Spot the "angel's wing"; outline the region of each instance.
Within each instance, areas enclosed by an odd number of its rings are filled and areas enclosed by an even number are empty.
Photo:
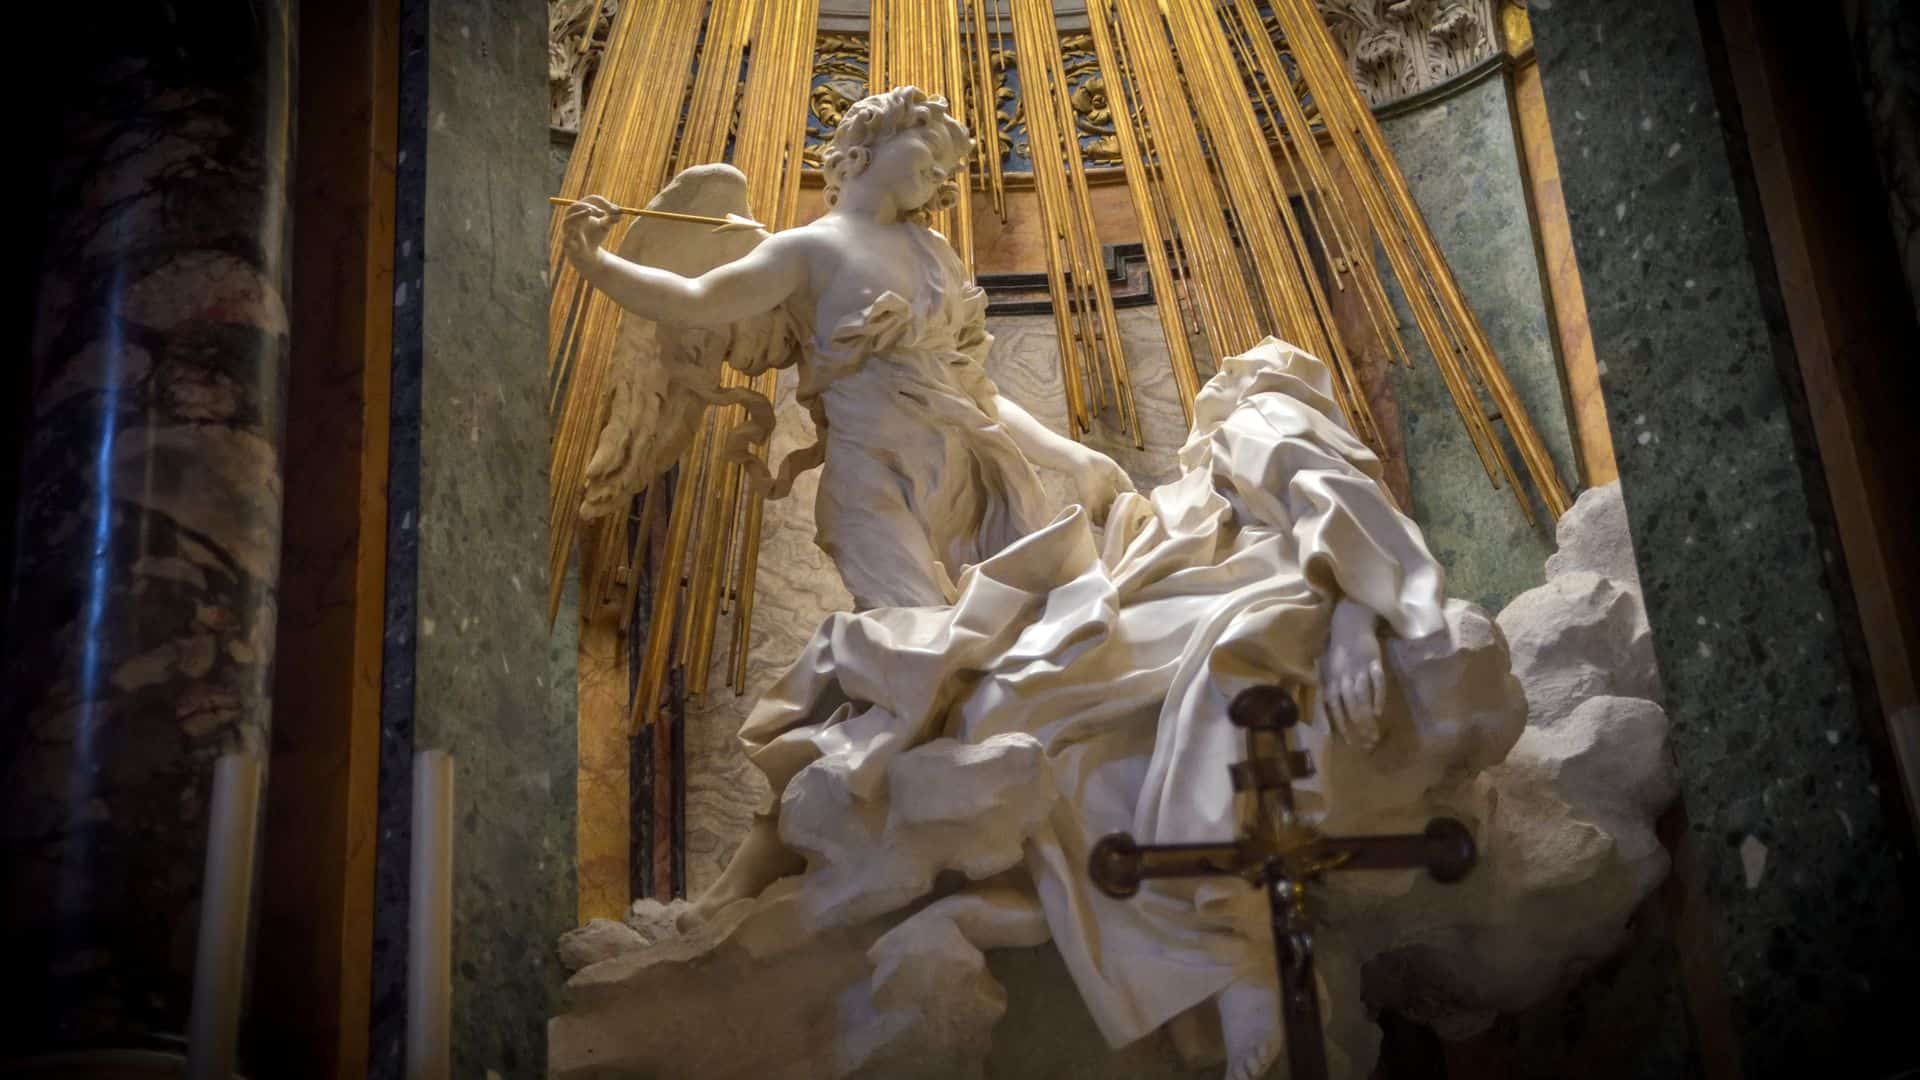
[[[721,387],[721,365],[726,362],[750,375],[795,362],[801,343],[786,309],[779,309],[717,329],[674,328],[629,314],[623,318],[610,361],[611,392],[596,448],[586,468],[581,517],[589,521],[626,508],[631,498],[671,468],[688,447],[708,404],[743,405],[748,418],[730,434],[723,455],[746,466],[749,482],[764,491],[770,486],[765,467],[750,451],[750,445],[764,441],[773,429],[772,406],[765,396],[745,387]],[[716,232],[708,225],[642,217],[631,226],[617,253],[625,259],[692,278],[744,256],[770,234],[760,229]],[[745,176],[730,165],[714,164],[686,168],[649,203],[647,208],[716,217],[734,214],[750,217]]]

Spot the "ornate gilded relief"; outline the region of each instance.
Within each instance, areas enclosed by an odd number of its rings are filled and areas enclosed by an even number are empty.
[[[1338,42],[1364,99],[1374,108],[1434,88],[1470,70],[1500,51],[1495,10],[1498,0],[1314,0],[1334,38]]]
[[[1121,160],[1114,128],[1114,119],[1109,106],[1106,84],[1095,59],[1091,36],[1085,33],[1073,33],[1062,36],[1063,67],[1071,91],[1069,99],[1075,114],[1074,119],[1084,161],[1092,167],[1117,166]]]
[[[826,141],[846,108],[866,94],[868,73],[867,39],[863,33],[822,32],[817,37],[808,122],[806,164],[818,169]],[[1088,166],[1095,168],[1118,167],[1119,155],[1105,85],[1094,58],[1090,37],[1082,33],[1063,36],[1064,67],[1075,112],[1075,125]],[[1005,170],[1016,173],[1031,171],[1017,59],[1012,50],[998,43],[989,53],[994,85],[997,139]]]
[[[866,35],[838,32],[822,32],[816,38],[808,117],[808,127],[804,160],[807,167],[817,169],[820,165],[826,142],[847,108],[866,95],[869,65],[868,44]]]
[[[1013,51],[998,43],[989,53],[989,62],[994,89],[995,137],[1003,160],[1003,171],[1011,171],[1014,158],[1014,130],[1017,123],[1024,134],[1024,121],[1021,116],[1020,102],[1015,87],[1017,77]],[[1024,165],[1029,164],[1023,150],[1019,160]]]
[[[574,133],[578,132],[593,79],[598,70],[612,18],[618,6],[618,0],[549,0],[549,49],[550,123],[552,127]]]
[[[1521,0],[1314,0],[1345,54],[1361,95],[1375,108],[1438,86],[1471,70],[1500,50],[1500,9],[1523,6]],[[549,61],[553,127],[577,132],[617,0],[549,0]],[[845,109],[867,92],[867,39],[864,33],[822,32],[817,36],[805,159],[809,167],[818,168],[825,141]],[[1090,37],[1084,31],[1065,34],[1061,43],[1077,130],[1087,165],[1095,169],[1119,166],[1119,155],[1105,81],[1095,61]],[[998,142],[1006,171],[1018,173],[1031,171],[1017,60],[1003,38],[990,52],[995,88]],[[1265,19],[1270,36],[1285,48],[1275,20]],[[1294,95],[1305,102],[1305,88],[1295,71]]]

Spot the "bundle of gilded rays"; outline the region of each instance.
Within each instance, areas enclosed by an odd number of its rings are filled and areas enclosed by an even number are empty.
[[[740,467],[720,459],[727,434],[743,420],[738,406],[710,410],[671,482],[656,484],[637,499],[636,513],[583,524],[578,513],[586,466],[606,414],[610,357],[622,313],[560,256],[562,214],[556,212],[551,230],[550,407],[556,417],[550,476],[549,615],[558,611],[568,564],[578,549],[581,611],[589,618],[613,617],[646,629],[632,697],[637,722],[651,718],[673,666],[685,671],[689,692],[705,691],[721,616],[732,615],[727,680],[743,687],[761,528],[762,501],[742,481]],[[748,177],[750,206],[776,230],[796,222],[818,0],[690,0],[620,5],[563,185],[563,202],[596,192],[623,206],[643,206],[676,172],[691,165],[730,160]],[[649,613],[635,610],[648,551],[660,566]],[[726,368],[722,382],[773,396],[775,373],[749,378]]]
[[[1156,294],[1175,385],[1188,417],[1206,366],[1273,333],[1329,361],[1337,400],[1361,438],[1384,450],[1356,368],[1358,344],[1343,336],[1335,314],[1342,307],[1401,364],[1413,363],[1374,253],[1378,252],[1456,407],[1491,483],[1510,487],[1523,515],[1535,515],[1521,473],[1551,517],[1569,502],[1546,449],[1462,294],[1311,0],[1164,0],[1088,0],[1089,32],[1115,121],[1117,147]],[[637,496],[634,515],[582,525],[577,514],[585,467],[605,414],[607,367],[621,313],[561,259],[559,213],[552,239],[551,378],[556,425],[551,474],[550,610],[557,610],[566,568],[578,549],[583,612],[610,607],[645,640],[632,680],[635,722],[652,718],[676,666],[690,695],[709,689],[721,619],[730,620],[724,680],[743,691],[761,528],[762,503],[720,451],[741,416],[737,406],[711,410],[672,478]],[[728,159],[748,176],[752,209],[775,229],[795,225],[819,0],[691,0],[678,4],[621,4],[558,203],[591,192],[640,206],[682,167]],[[869,87],[914,85],[947,98],[954,115],[975,130],[976,154],[960,203],[933,222],[971,266],[973,185],[1004,215],[1005,185],[994,121],[1009,23],[1020,80],[1071,432],[1078,438],[1109,419],[1139,444],[1138,413],[1107,280],[1051,0],[870,0]],[[725,381],[773,396],[773,373],[748,378],[728,371]],[[637,580],[652,566],[651,612],[635,611]]]

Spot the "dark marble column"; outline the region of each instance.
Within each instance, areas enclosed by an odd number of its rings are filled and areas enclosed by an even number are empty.
[[[1888,214],[1915,309],[1920,311],[1920,7],[1898,0],[1853,0],[1845,5],[1853,39],[1857,72],[1888,199]]]
[[[1681,774],[1687,829],[1679,873],[1698,876],[1709,912],[1699,927],[1679,927],[1679,952],[1722,970],[1733,1061],[1712,1062],[1713,1007],[1689,977],[1693,1046],[1711,1076],[1742,1065],[1746,1075],[1890,1076],[1915,1063],[1909,987],[1920,953],[1902,863],[1911,858],[1888,823],[1871,748],[1873,687],[1849,653],[1850,583],[1826,519],[1832,515],[1780,300],[1771,239],[1753,194],[1747,132],[1725,80],[1725,50],[1713,5],[1678,1],[1556,0],[1531,5],[1537,49],[1616,453]],[[1645,1052],[1608,1075],[1682,1076],[1690,1068],[1663,1049],[1688,1042],[1686,1027],[1673,1015],[1644,1029]]]
[[[200,0],[189,4],[118,4],[68,28],[82,46],[43,104],[61,111],[58,145],[48,148],[46,241],[36,303],[30,393],[5,648],[6,682],[0,717],[0,881],[4,881],[9,1006],[0,1027],[0,1056],[47,1049],[176,1046],[187,1025],[214,761],[231,750],[266,755],[281,516],[280,459],[288,337],[284,301],[293,37],[287,1]]]

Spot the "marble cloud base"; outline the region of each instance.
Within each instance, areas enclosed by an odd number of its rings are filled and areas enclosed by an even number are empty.
[[[1669,868],[1652,823],[1674,794],[1656,671],[1617,488],[1590,490],[1562,520],[1546,584],[1521,595],[1495,618],[1459,600],[1444,603],[1444,631],[1385,644],[1396,695],[1379,749],[1361,759],[1328,742],[1315,746],[1347,832],[1390,832],[1444,812],[1474,828],[1483,858],[1465,883],[1444,887],[1410,871],[1342,876],[1319,887],[1318,974],[1334,1075],[1368,1076],[1379,1051],[1374,1013],[1386,1008],[1460,1038],[1563,987],[1623,943],[1629,916]],[[843,784],[802,771],[789,780],[782,804],[782,838],[810,855],[809,870],[729,907],[690,935],[673,928],[678,907],[641,901],[624,923],[597,921],[562,939],[571,1006],[549,1023],[550,1075],[565,1078],[633,1076],[964,1076],[1017,1075],[1020,1048],[993,1046],[1009,997],[987,964],[988,951],[1055,943],[1124,985],[1130,969],[1182,971],[1152,947],[1154,928],[1117,938],[1097,911],[1080,924],[1059,914],[1059,884],[1085,868],[1068,857],[1041,866],[1034,853],[1055,842],[1062,800],[1049,773],[1058,750],[1017,729],[978,739],[936,738],[889,751],[883,778]],[[1228,1077],[1261,1076],[1283,1055],[1260,898],[1245,894],[1170,895],[1154,902],[1217,912],[1229,983],[1147,1031],[1116,1039],[1113,1002],[1088,1002],[1115,1048],[1086,1075],[1147,1075],[1224,1065]],[[1142,1044],[1171,1044],[1181,1063],[1143,1072]],[[1084,970],[1044,991],[1052,1009],[1089,984]],[[1193,950],[1193,937],[1168,932],[1169,950]],[[1081,935],[1068,946],[1054,930],[1066,924]]]

